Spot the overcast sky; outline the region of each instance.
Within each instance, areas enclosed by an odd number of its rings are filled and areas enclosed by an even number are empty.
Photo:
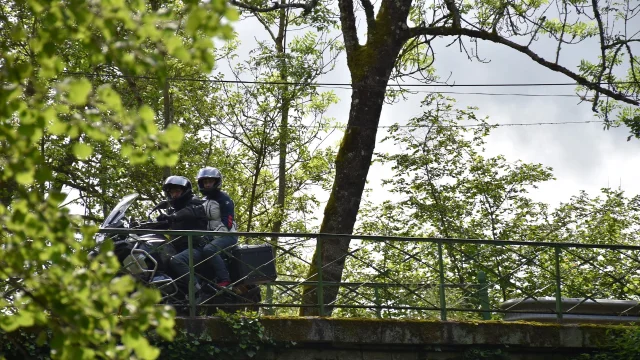
[[[533,199],[555,205],[584,189],[594,196],[604,186],[618,187],[620,183],[628,196],[640,194],[639,168],[640,152],[640,140],[626,141],[628,129],[621,128],[604,131],[601,123],[528,126],[502,126],[494,130],[488,139],[486,148],[489,155],[504,154],[509,161],[521,160],[551,166],[556,179],[531,192]],[[448,38],[435,41],[436,60],[434,66],[441,78],[450,78],[449,83],[467,84],[516,83],[566,83],[572,81],[568,77],[545,68],[535,63],[527,57],[503,46],[481,41],[479,45],[480,53],[489,63],[470,61],[464,53],[460,53],[458,46],[445,47],[452,40]],[[465,95],[448,95],[457,99],[459,106],[479,106],[478,115],[489,116],[489,123],[526,123],[599,120],[592,115],[590,103],[578,104],[579,98],[559,97],[532,97]],[[574,86],[552,87],[517,87],[455,88],[427,87],[420,90],[467,92],[526,93],[533,94],[574,94]],[[380,125],[390,125],[396,122],[402,122],[421,113],[419,105],[425,94],[414,95],[407,101],[383,107]],[[576,46],[565,46],[566,50],[561,53],[560,63],[574,71],[581,59],[595,60],[599,49],[595,40]],[[255,39],[266,39],[266,33],[258,22],[250,20],[244,20],[234,26],[243,44],[239,52],[244,56],[255,44]],[[351,90],[335,89],[341,101],[330,109],[329,115],[346,124],[348,118]],[[345,57],[342,53],[335,71],[322,77],[319,82],[345,83],[350,81]],[[554,58],[557,44],[543,37],[534,47],[545,58]],[[373,190],[379,188],[379,171],[370,171],[368,179]],[[379,141],[384,135],[384,131],[378,131]],[[361,41],[366,38],[361,34]],[[377,151],[383,150],[379,145]]]

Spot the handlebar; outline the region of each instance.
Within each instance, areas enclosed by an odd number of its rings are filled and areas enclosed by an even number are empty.
[[[149,222],[143,222],[141,223],[137,226],[131,227],[131,229],[167,229],[170,227],[170,223],[166,221],[158,221],[160,222],[152,221],[147,221]]]

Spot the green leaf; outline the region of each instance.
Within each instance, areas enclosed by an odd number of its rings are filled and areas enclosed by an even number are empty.
[[[120,294],[124,294],[129,292],[133,290],[135,285],[131,277],[129,276],[118,277],[113,279],[110,284],[110,289]]]
[[[170,36],[165,40],[165,44],[167,47],[168,52],[171,54],[175,54],[175,51],[178,49],[184,48],[183,45],[182,41],[179,37],[175,36]]]
[[[103,102],[107,109],[109,109],[112,111],[120,112],[122,108],[122,102],[120,97],[117,92],[116,92],[108,85],[106,84],[99,87],[97,91],[99,99]]]
[[[91,126],[86,129],[85,132],[88,137],[96,141],[103,142],[101,141],[106,141],[109,137],[109,133],[108,129],[95,127]]]
[[[35,319],[33,314],[29,310],[23,309],[14,314],[10,317],[13,323],[9,326],[3,326],[2,322],[0,325],[5,331],[10,332],[18,328],[25,327],[29,327],[34,325],[34,321]]]
[[[88,360],[95,359],[96,355],[94,350],[89,348],[83,348],[82,351],[81,358],[84,359]]]
[[[48,335],[46,331],[40,331],[38,334],[36,341],[36,345],[40,347],[44,345],[47,341],[48,339]]]
[[[9,92],[4,96],[6,96],[4,100],[7,104],[15,99],[16,99],[21,95],[22,95],[23,91],[22,87],[15,84],[5,86],[3,90]]]
[[[125,333],[122,338],[122,342],[128,347],[133,349],[138,357],[142,359],[155,359],[159,356],[160,352],[159,350],[150,345],[147,339],[143,337],[138,333]]]
[[[225,11],[225,16],[228,20],[233,21],[237,21],[239,18],[239,13],[235,7],[227,7]]]
[[[68,89],[68,95],[67,100],[73,105],[82,105],[86,104],[89,95],[92,89],[92,86],[88,79],[81,79],[70,82]]]
[[[88,159],[92,154],[93,152],[93,148],[89,145],[85,143],[76,142],[72,147],[73,154],[79,159],[84,160]]]
[[[19,184],[26,185],[33,183],[34,179],[34,170],[36,169],[30,169],[25,171],[17,172],[15,175],[15,179]]]
[[[160,134],[159,137],[160,142],[167,145],[170,150],[178,150],[182,142],[184,134],[181,128],[174,124],[172,124]]]
[[[174,56],[181,61],[186,62],[192,61],[191,60],[191,55],[188,50],[183,47],[177,47],[172,53],[173,57]]]
[[[67,198],[69,194],[62,192],[51,192],[48,194],[48,198],[50,202],[53,206],[57,206],[63,203]]]
[[[153,122],[155,117],[154,111],[148,105],[144,105],[142,106],[141,106],[138,112],[139,112],[140,117],[144,120],[148,122]]]
[[[133,155],[134,149],[131,145],[127,144],[123,144],[121,147],[120,152],[123,157],[128,158]]]
[[[197,29],[201,26],[204,19],[206,15],[201,10],[196,7],[194,7],[188,17],[185,28],[186,33],[190,35],[195,35]]]
[[[155,162],[158,166],[174,166],[177,162],[179,159],[179,154],[175,152],[164,150],[160,151],[158,151],[154,152],[154,156]]]
[[[156,330],[157,334],[166,340],[170,340],[174,339],[175,333],[175,321],[173,317],[172,309],[168,308],[169,309],[165,309],[165,316],[161,317],[157,326]]]

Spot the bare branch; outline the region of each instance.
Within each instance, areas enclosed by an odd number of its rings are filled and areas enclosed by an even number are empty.
[[[628,44],[629,43],[625,43],[629,57],[630,68],[630,72],[634,80],[636,88],[640,83],[636,75],[636,70],[633,62],[637,62],[634,57],[631,48]]]
[[[305,15],[310,13],[318,4],[318,0],[311,0],[306,3],[288,3],[284,4],[275,2],[269,7],[260,7],[248,4],[241,1],[235,0],[229,0],[230,4],[243,9],[258,13],[263,12],[270,12],[275,10],[282,9],[295,8],[304,9],[303,14]]]
[[[540,19],[542,20],[536,27],[533,33],[527,46],[528,48],[535,40],[537,35],[542,26],[544,19]],[[558,46],[558,52],[556,58],[556,65],[558,62],[560,48],[561,42],[562,44],[562,39],[560,39]]]
[[[372,33],[374,31],[376,23],[375,21],[374,8],[370,0],[360,0],[361,3],[365,12],[368,30],[369,33]]]
[[[344,40],[345,47],[347,51],[347,56],[357,50],[359,46],[359,42],[357,34],[357,30],[355,16],[353,2],[353,0],[339,0],[340,18]]]
[[[562,45],[567,23],[568,10],[567,3],[563,2],[564,19],[563,20],[561,32],[558,43],[557,51],[556,52],[556,58],[555,63],[558,64],[561,49],[561,45]]]
[[[640,39],[626,39],[622,40],[622,39],[610,43],[605,46],[604,48],[607,50],[608,50],[615,47],[619,45],[625,45],[629,43],[636,42],[640,42]]]
[[[255,15],[256,19],[260,22],[267,31],[274,42],[277,42],[275,34],[273,32],[266,21],[259,13],[256,13]]]
[[[402,71],[402,61],[406,56],[412,52],[420,52],[422,44],[428,47],[427,48],[423,55],[425,59],[429,57],[429,54],[434,55],[434,52],[430,42],[436,37],[429,37],[425,36],[423,41],[417,37],[410,40],[404,47],[396,59],[396,64],[394,67],[396,74],[392,74],[391,79],[396,79],[405,76],[411,77],[415,74],[419,74],[423,77],[418,81],[432,80],[425,74],[423,72],[431,67],[436,57],[432,55],[430,60],[424,64],[417,63],[414,70],[413,68],[408,72]],[[401,90],[404,90],[400,84],[399,83]]]
[[[597,83],[600,83],[603,75],[606,70],[606,60],[605,37],[604,30],[601,17],[599,12],[598,5],[598,0],[592,0],[593,11],[598,25],[600,42],[602,60],[602,65],[599,73],[597,79]],[[593,112],[597,112],[597,107],[599,98],[599,94],[597,91],[594,95],[594,100],[592,108]]]
[[[455,29],[451,27],[414,27],[405,31],[404,38],[407,40],[417,36],[427,35],[444,36],[466,36],[472,38],[485,40],[504,45],[528,56],[534,61],[549,69],[563,74],[574,80],[580,85],[602,94],[606,95],[614,99],[636,106],[640,106],[640,102],[624,95],[601,86],[599,82],[592,82],[564,67],[546,60],[527,47],[500,36],[484,30],[478,30],[462,28],[460,29]]]
[[[613,79],[612,74],[615,64],[615,59],[617,59],[619,53],[622,48],[623,45],[620,45],[615,51],[609,66],[609,71],[607,79],[607,81],[611,81]],[[612,85],[612,88],[617,91],[615,85]],[[596,100],[597,102],[597,97],[594,97],[594,104]],[[605,116],[606,118],[606,113]]]
[[[455,28],[459,28],[461,27],[460,12],[455,2],[455,0],[444,0],[446,6],[451,15],[451,16],[453,23],[453,27]]]

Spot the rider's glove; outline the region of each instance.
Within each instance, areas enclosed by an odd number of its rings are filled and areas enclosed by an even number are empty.
[[[161,214],[156,218],[156,221],[161,222],[166,222],[170,223],[174,222],[175,218],[173,215]]]

